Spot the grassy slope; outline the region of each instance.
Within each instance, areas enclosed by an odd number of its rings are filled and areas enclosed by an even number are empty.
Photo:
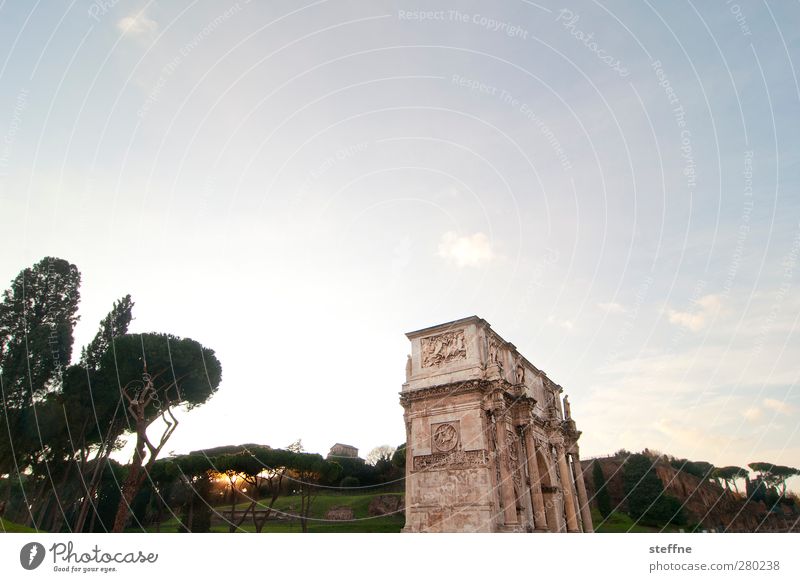
[[[596,533],[649,533],[670,532],[678,532],[679,530],[676,526],[669,525],[664,528],[652,527],[641,525],[634,522],[627,514],[619,512],[613,512],[605,521],[596,509],[592,509],[592,518]]]
[[[36,531],[32,528],[22,525],[0,518],[0,532],[5,533],[36,533]]]
[[[336,493],[321,494],[314,500],[308,528],[309,532],[398,533],[404,525],[404,517],[400,515],[373,517],[368,516],[368,505],[375,495],[402,495],[398,493],[373,493],[366,493],[345,495]],[[270,520],[263,529],[263,533],[289,533],[302,531],[299,522],[295,520],[278,521]],[[329,508],[341,505],[352,507],[354,514],[354,521],[328,521],[323,518]],[[300,500],[296,495],[278,498],[273,509],[280,512],[284,512],[298,509]],[[161,523],[160,532],[176,532],[178,521],[175,517]],[[211,527],[212,532],[228,532],[229,528],[227,524],[221,523],[219,518],[214,518]],[[252,532],[256,530],[249,515],[240,528],[240,531]],[[228,511],[231,506],[223,504],[216,507],[217,511]],[[237,510],[244,510],[249,504],[237,504]],[[155,531],[155,526],[149,526],[146,531]]]
[[[367,493],[346,495],[335,493],[321,494],[313,501],[309,532],[326,533],[398,533],[404,525],[404,517],[400,515],[373,517],[368,516],[368,506],[373,497],[378,494],[401,495],[400,493]],[[593,510],[592,516],[596,531],[600,533],[658,533],[663,529],[637,524],[625,513],[615,512],[604,521],[597,510]],[[263,533],[295,533],[301,531],[300,524],[296,520],[277,521],[271,520],[264,526]],[[328,509],[340,505],[352,507],[354,514],[354,521],[325,521],[324,516]],[[275,503],[274,510],[285,512],[298,508],[299,498],[295,496],[280,497]],[[160,532],[175,532],[179,523],[175,517],[161,523]],[[212,522],[211,532],[229,532],[229,526],[216,517]],[[256,531],[249,516],[238,531],[252,532]],[[217,511],[229,511],[230,506],[223,504],[216,507]],[[678,528],[668,525],[663,532],[677,532]],[[239,503],[236,510],[244,510],[249,504]],[[155,526],[149,526],[146,531],[155,532]]]

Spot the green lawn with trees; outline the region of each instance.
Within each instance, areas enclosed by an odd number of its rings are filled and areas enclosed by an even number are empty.
[[[403,495],[399,493],[379,491],[364,493],[356,493],[322,492],[315,498],[307,525],[307,532],[328,533],[340,532],[355,533],[399,533],[404,524],[403,514],[373,517],[368,515],[369,504],[378,495]],[[273,519],[267,521],[261,531],[265,533],[299,533],[304,531],[299,519]],[[152,524],[143,529],[130,527],[127,532],[175,532],[184,529],[179,515],[167,518],[160,525]],[[278,514],[294,513],[301,504],[297,495],[290,495],[278,499],[272,509]],[[324,519],[326,513],[331,507],[344,505],[353,508],[354,521],[332,521]],[[222,517],[214,516],[209,525],[209,532],[230,532],[230,526]],[[252,520],[246,520],[234,529],[238,532],[257,532]],[[230,506],[221,505],[214,508],[220,514],[230,511]],[[249,502],[236,504],[237,511],[245,511],[249,506]],[[269,507],[268,500],[257,505],[257,509],[265,509]]]

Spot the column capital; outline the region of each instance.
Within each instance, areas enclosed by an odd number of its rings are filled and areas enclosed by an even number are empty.
[[[499,389],[495,389],[485,395],[483,399],[483,408],[488,412],[495,414],[503,414],[508,410],[502,390]]]
[[[525,397],[521,397],[515,400],[512,406],[514,419],[514,424],[517,426],[522,426],[531,424],[533,419],[533,407],[534,405],[532,399]]]

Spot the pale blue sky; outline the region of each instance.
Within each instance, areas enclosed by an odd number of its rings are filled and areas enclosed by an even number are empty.
[[[783,2],[437,3],[434,14],[426,2],[0,2],[0,280],[9,281],[20,269],[48,254],[72,260],[84,274],[78,344],[86,343],[115,298],[130,292],[136,302],[133,331],[166,331],[196,339],[217,351],[223,365],[223,384],[212,402],[186,416],[169,447],[175,450],[252,441],[281,446],[301,436],[309,450],[323,452],[336,440],[367,449],[405,439],[398,395],[403,378],[408,331],[477,313],[569,392],[585,456],[648,447],[721,465],[763,460],[800,466],[797,327],[800,238],[800,90],[797,79],[800,4]]]

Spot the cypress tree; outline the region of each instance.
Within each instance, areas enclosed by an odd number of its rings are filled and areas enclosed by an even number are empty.
[[[685,523],[686,518],[682,510],[680,502],[675,498],[665,494],[663,485],[654,468],[653,460],[641,454],[633,454],[625,461],[623,472],[623,480],[628,506],[628,514],[635,520],[644,524],[662,526],[670,522],[679,525]]]
[[[599,511],[603,518],[607,518],[612,513],[612,507],[611,500],[606,481],[602,468],[599,462],[596,459],[593,463],[593,476],[595,491],[595,497]]]

